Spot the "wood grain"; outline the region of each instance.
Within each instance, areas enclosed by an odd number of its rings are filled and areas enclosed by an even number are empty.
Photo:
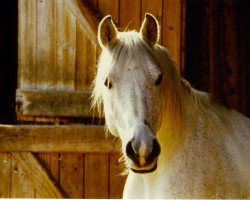
[[[109,194],[108,190],[109,186],[109,164],[108,154],[103,154],[97,153],[99,154],[85,154],[85,159],[84,176],[85,174],[84,182],[85,180],[84,187],[84,198],[109,198]]]
[[[54,39],[55,35],[54,26],[55,28],[54,13],[54,1],[48,0],[39,0],[41,1],[37,1],[37,21],[40,23],[37,23],[37,75],[37,79],[36,88],[40,90],[53,90],[55,87],[55,81],[54,77],[55,73],[54,69],[55,49],[55,44]]]
[[[23,170],[29,180],[29,184],[34,186],[34,188],[39,188],[39,193],[41,198],[63,198],[64,196],[60,190],[56,187],[54,181],[49,176],[46,171],[40,164],[37,159],[32,153],[28,152],[12,152],[12,154],[15,159],[18,163],[19,167]]]
[[[11,196],[11,158],[10,153],[0,153],[0,175],[1,179],[0,184],[0,198],[10,198]]]
[[[82,126],[80,125],[69,125],[71,126],[63,125],[58,126],[35,125],[0,125],[0,151],[4,152],[9,151],[21,151],[44,152],[119,152],[120,148],[120,143],[118,140],[114,140],[111,135],[109,139],[105,134],[103,126],[89,125]]]
[[[91,92],[89,91],[59,92],[61,91],[27,91],[17,90],[16,94],[17,96],[18,107],[17,112],[18,115],[35,116],[66,116],[71,117],[88,117],[92,118],[94,116],[91,110],[90,102],[90,98]]]
[[[60,155],[60,184],[64,191],[66,191],[67,195],[71,198],[76,198],[80,199],[83,198],[83,176],[84,178],[83,171],[83,154],[81,153],[73,154],[67,153],[63,153],[61,154]]]

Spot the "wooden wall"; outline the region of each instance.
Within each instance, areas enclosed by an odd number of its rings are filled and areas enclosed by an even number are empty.
[[[250,83],[249,79],[250,75],[250,66],[248,53],[250,45],[250,15],[249,11],[250,7],[250,2],[246,0],[211,0],[207,1],[193,0],[187,0],[186,31],[186,58],[185,77],[197,88],[210,92],[220,100],[225,105],[233,108],[250,117],[250,112],[249,108],[250,102]]]

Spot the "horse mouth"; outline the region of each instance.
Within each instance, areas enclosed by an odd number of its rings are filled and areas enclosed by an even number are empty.
[[[135,173],[143,174],[148,173],[154,172],[157,168],[157,162],[156,162],[154,163],[153,163],[146,167],[131,167],[131,170]]]

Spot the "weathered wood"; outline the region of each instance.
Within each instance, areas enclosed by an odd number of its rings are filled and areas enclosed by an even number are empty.
[[[54,64],[55,54],[55,44],[54,39],[55,35],[55,31],[54,8],[54,1],[48,0],[37,1],[37,23],[37,37],[37,63],[36,68],[37,72],[36,77],[37,82],[36,85],[36,89],[43,90],[51,90],[55,89],[55,78],[54,80],[55,72]]]
[[[120,142],[111,138],[108,139],[104,132],[103,126],[85,125],[87,126],[73,125],[68,126],[64,125],[62,126],[30,125],[0,125],[0,152],[13,151],[21,151],[44,152],[119,152],[120,146]]]
[[[84,158],[82,153],[73,154],[73,155],[69,153],[64,153],[60,154],[60,185],[70,198],[76,198],[80,199],[83,198],[83,181],[84,177],[83,172],[84,167],[83,166],[83,158]]]
[[[64,73],[63,68],[64,64],[63,62],[63,58],[64,38],[64,27],[65,5],[64,0],[62,1],[55,0],[54,8],[55,16],[55,52],[54,67],[56,72],[55,75],[55,88],[57,91],[61,91],[64,90],[64,86],[63,77]]]
[[[90,102],[90,98],[91,92],[89,91],[75,91],[71,92],[49,91],[29,91],[17,90],[16,95],[16,100],[18,104],[17,115],[38,116],[55,116],[60,117],[58,116],[79,117],[93,117],[93,113],[91,110]]]
[[[10,153],[0,153],[0,175],[1,179],[0,184],[0,198],[10,198],[11,196],[11,160]]]
[[[86,86],[85,81],[87,76],[87,72],[86,72],[88,67],[95,67],[93,66],[88,66],[87,63],[88,54],[87,37],[88,37],[84,27],[79,23],[81,22],[77,21],[76,28],[76,42],[77,40],[76,47],[76,90],[81,90],[88,89]]]
[[[109,163],[108,154],[103,154],[97,153],[99,154],[86,154],[84,164],[85,162],[84,171],[85,179],[84,188],[84,198],[109,198]]]
[[[82,24],[85,27],[91,38],[91,39],[97,43],[97,39],[96,35],[97,35],[98,24],[102,17],[94,11],[94,10],[88,2],[89,1],[73,0],[65,0],[65,2],[72,11],[72,12],[76,17]]]
[[[27,60],[27,52],[26,37],[28,33],[27,32],[26,21],[28,20],[27,18],[28,8],[27,1],[19,1],[18,8],[18,36],[19,34],[18,41],[18,66],[19,64],[18,73],[19,78],[18,80],[18,84],[19,88],[21,86],[25,88],[29,87],[29,83],[25,83],[29,80],[31,80],[26,76],[28,76],[27,72],[25,69],[26,64]]]
[[[32,153],[28,152],[12,152],[13,157],[15,158],[18,163],[19,167],[21,167],[23,171],[27,174],[27,178],[29,179],[29,183],[35,187],[33,188],[39,188],[39,194],[43,196],[40,197],[47,198],[61,198],[65,197],[60,190],[56,187],[54,182],[53,181],[49,176],[46,171],[40,164],[37,159]]]
[[[76,20],[75,16],[73,16],[69,9],[66,7],[64,12],[64,16],[63,33],[64,34],[63,41],[63,53],[62,74],[63,84],[64,90],[69,91],[73,91],[75,88],[75,73],[76,75],[75,68],[76,47]]]
[[[42,165],[50,174],[57,183],[59,183],[59,170],[60,172],[59,165],[60,160],[59,157],[59,153],[49,153],[45,152],[41,153],[40,152],[36,154],[36,155],[39,160],[39,161]]]
[[[31,180],[27,173],[22,167],[20,163],[12,156],[11,157],[11,189],[10,194],[11,192],[11,198],[33,198],[35,197],[34,186],[32,179]]]

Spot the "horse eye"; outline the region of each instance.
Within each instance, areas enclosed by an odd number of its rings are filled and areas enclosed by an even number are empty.
[[[107,78],[104,83],[105,86],[109,89],[113,88],[112,87],[112,84]]]
[[[164,75],[160,74],[155,83],[156,86],[160,85],[160,84],[162,81],[163,76]]]

